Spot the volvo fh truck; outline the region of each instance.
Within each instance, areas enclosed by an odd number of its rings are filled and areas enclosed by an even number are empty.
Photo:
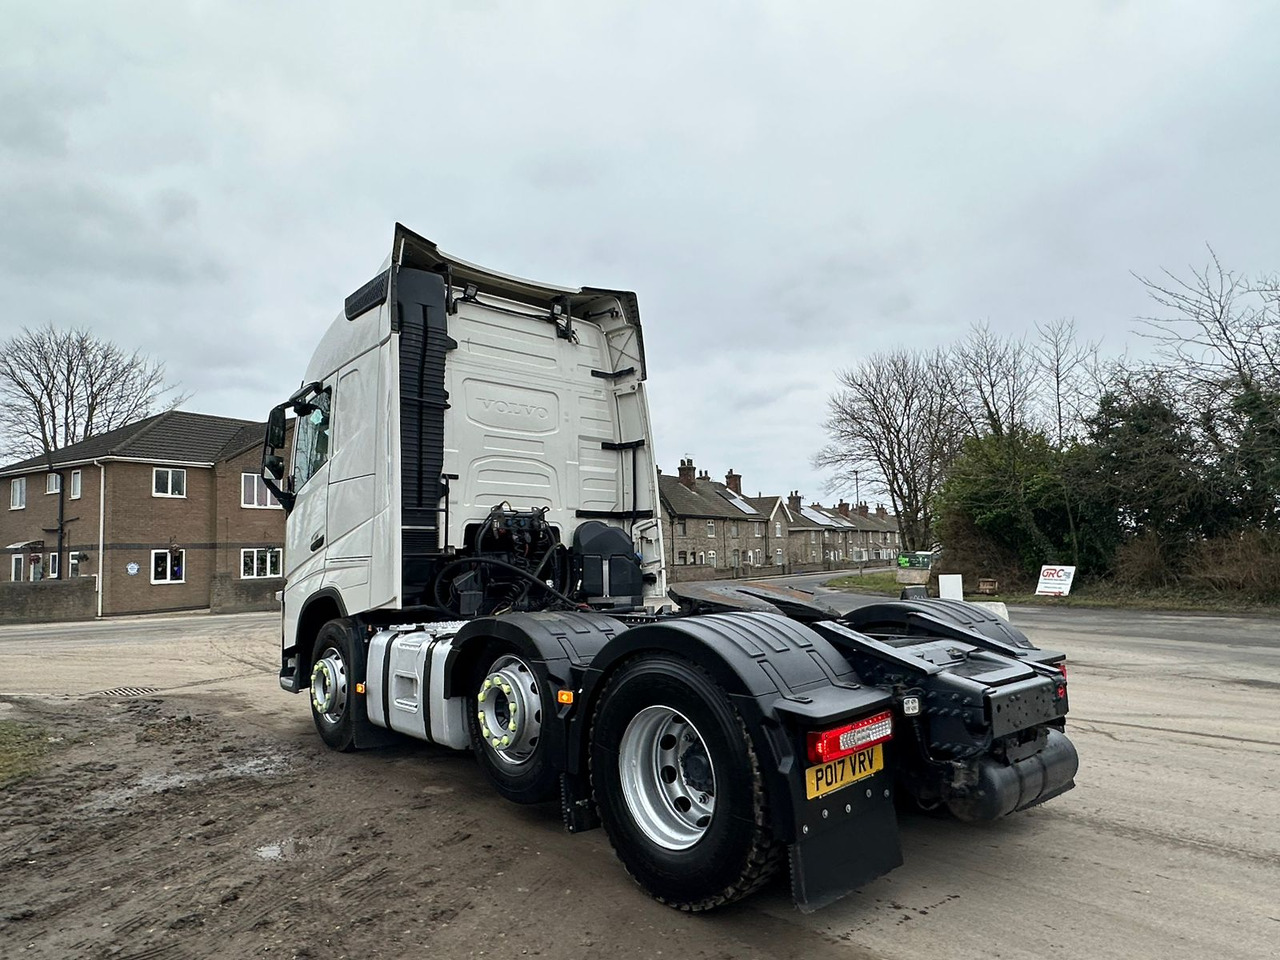
[[[318,733],[336,751],[379,746],[398,734],[472,754],[498,794],[516,803],[556,802],[569,832],[604,827],[621,863],[648,893],[674,908],[701,912],[745,897],[785,866],[799,907],[814,910],[901,864],[896,803],[942,809],[963,819],[998,819],[1070,789],[1078,760],[1064,732],[1068,686],[1063,655],[1037,649],[1015,629],[975,605],[939,600],[881,603],[844,616],[789,601],[745,611],[731,603],[683,605],[668,596],[642,328],[636,295],[619,289],[556,286],[519,279],[446,255],[432,242],[397,224],[383,269],[352,293],[315,350],[300,387],[270,414],[263,458],[264,477],[287,512],[280,685],[307,696]],[[287,450],[287,415],[296,418]]]

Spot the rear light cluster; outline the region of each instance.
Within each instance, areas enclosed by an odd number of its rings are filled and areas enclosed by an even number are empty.
[[[1067,664],[1065,659],[1056,664],[1057,668],[1062,676],[1064,683],[1059,683],[1056,690],[1057,698],[1062,700],[1066,695],[1066,689],[1065,682],[1067,678]]]
[[[807,733],[808,757],[811,763],[817,764],[832,761],[888,740],[892,737],[892,715],[889,710],[861,720],[825,731]]]

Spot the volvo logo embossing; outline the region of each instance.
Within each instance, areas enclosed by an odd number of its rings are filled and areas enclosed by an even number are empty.
[[[536,418],[540,420],[548,420],[550,416],[547,408],[534,404],[523,403],[480,397],[476,397],[478,401],[486,411],[492,411],[497,413]]]

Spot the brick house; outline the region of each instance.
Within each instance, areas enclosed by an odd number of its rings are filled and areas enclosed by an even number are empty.
[[[859,562],[881,560],[894,560],[899,552],[900,538],[896,518],[888,514],[884,506],[878,505],[872,514],[865,503],[852,505],[841,500],[835,508],[829,508],[813,503],[806,510],[814,515],[826,518],[829,522],[823,536],[823,550],[828,559]]]
[[[723,484],[712,480],[706,472],[698,473],[693,459],[682,459],[676,476],[659,473],[658,478],[667,566],[671,579],[696,579],[727,575],[733,571],[761,566],[770,562],[765,536],[766,519],[741,495],[741,477],[730,469]]]
[[[776,496],[763,496],[745,498],[750,505],[766,519],[764,530],[764,551],[767,559],[766,566],[773,567],[772,573],[778,573],[788,569],[790,562],[789,549],[791,516],[788,512],[784,498]]]
[[[265,424],[174,410],[73,444],[52,453],[0,468],[0,489],[9,496],[8,509],[0,509],[0,605],[21,595],[13,592],[42,581],[96,578],[93,616],[209,608],[216,612],[273,608],[275,592],[283,587],[284,512],[261,484],[260,456]]]
[[[767,544],[775,565],[791,570],[814,565],[837,566],[896,557],[899,541],[896,520],[879,505],[871,516],[865,503],[854,506],[842,501],[835,507],[825,507],[815,502],[806,505],[798,491],[793,491],[786,497],[764,497],[748,498],[748,502],[766,518]]]

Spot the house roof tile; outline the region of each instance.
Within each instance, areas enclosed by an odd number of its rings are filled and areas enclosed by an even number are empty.
[[[246,449],[254,432],[261,437],[266,425],[246,420],[173,410],[146,418],[129,425],[88,438],[55,451],[49,456],[37,456],[0,468],[0,476],[106,458],[123,458],[157,462],[213,463],[227,455]]]

